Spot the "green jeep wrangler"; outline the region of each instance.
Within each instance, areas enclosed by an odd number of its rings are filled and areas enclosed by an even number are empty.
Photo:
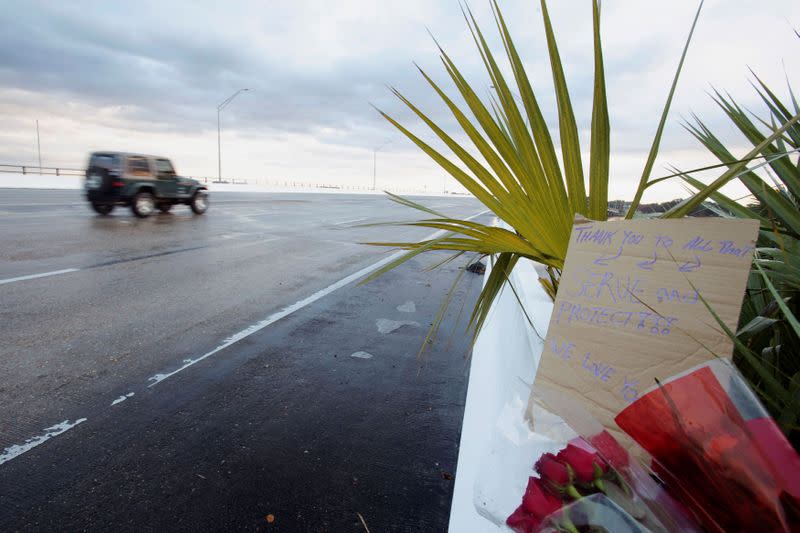
[[[85,187],[86,197],[95,211],[103,216],[109,214],[116,205],[130,206],[136,216],[142,218],[148,217],[157,209],[166,214],[174,204],[187,204],[195,214],[202,214],[207,210],[209,203],[207,188],[197,180],[177,176],[170,159],[137,154],[114,152],[96,152],[91,154],[86,172]]]

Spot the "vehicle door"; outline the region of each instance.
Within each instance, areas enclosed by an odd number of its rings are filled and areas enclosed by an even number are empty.
[[[176,198],[179,196],[178,185],[178,178],[174,169],[170,161],[164,158],[155,158],[158,195],[165,198]]]

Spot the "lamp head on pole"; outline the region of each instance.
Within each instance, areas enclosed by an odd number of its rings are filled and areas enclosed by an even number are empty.
[[[242,92],[250,91],[254,89],[251,88],[241,88],[234,93],[222,102],[217,106],[218,112],[225,108],[229,104],[230,104],[235,97]]]

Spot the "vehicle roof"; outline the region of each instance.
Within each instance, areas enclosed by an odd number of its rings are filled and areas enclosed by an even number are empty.
[[[129,156],[142,157],[156,159],[165,159],[169,160],[169,158],[165,156],[160,156],[138,153],[130,152],[112,151],[98,150],[93,152],[89,155],[95,155],[102,154],[124,156]]]

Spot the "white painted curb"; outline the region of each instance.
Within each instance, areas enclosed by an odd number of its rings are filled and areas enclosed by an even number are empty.
[[[522,411],[527,400],[541,353],[553,304],[541,286],[533,262],[520,260],[509,278],[535,329],[531,326],[508,283],[495,301],[473,349],[449,526],[450,533],[510,531],[503,525],[504,519],[519,505],[529,473],[527,465],[519,465],[537,452],[529,450],[531,443],[537,448],[550,448],[550,441],[532,434],[519,437],[518,447],[528,448],[525,453],[503,453],[493,441],[499,431],[505,439],[515,439],[514,433],[522,423]],[[491,262],[486,268],[485,281],[491,270]]]

